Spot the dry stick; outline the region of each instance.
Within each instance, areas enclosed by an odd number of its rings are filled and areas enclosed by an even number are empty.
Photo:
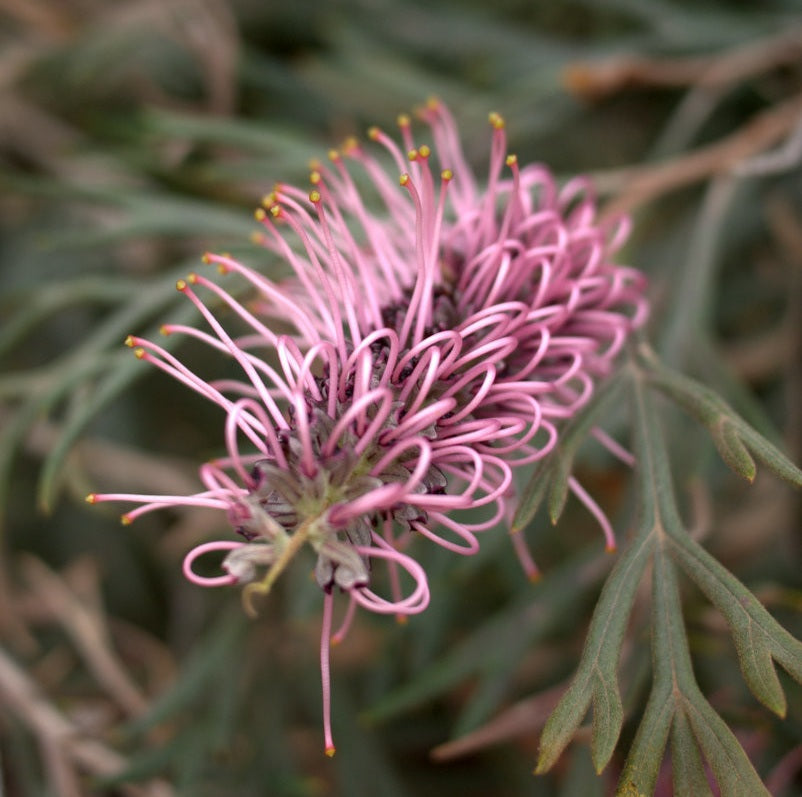
[[[31,2],[27,0],[0,0],[0,9],[5,14],[11,16],[22,29],[22,33],[31,38],[40,39],[63,39],[74,31],[67,14],[58,6],[44,2]]]
[[[14,598],[12,592],[12,586],[8,568],[8,557],[4,555],[0,558],[0,639],[11,641],[14,649],[21,651],[28,655],[33,655],[39,648],[39,644],[23,620],[14,609]]]
[[[178,665],[173,654],[164,643],[136,624],[110,616],[108,621],[117,650],[124,661],[134,658],[135,664],[143,670],[141,680],[144,685],[144,691],[149,696],[161,694],[175,684]]]
[[[563,682],[531,697],[520,701],[505,710],[484,725],[460,738],[440,745],[432,750],[431,757],[437,761],[447,761],[474,753],[495,744],[521,737],[535,731],[541,730],[568,687],[568,682]]]
[[[120,773],[128,767],[126,759],[96,740],[86,739],[75,725],[47,701],[36,685],[10,657],[0,647],[0,700],[4,708],[10,709],[37,737],[47,757],[51,744],[62,748],[73,762],[93,775],[110,777]],[[173,791],[166,783],[156,781],[146,787],[123,785],[118,787],[132,797],[172,797]]]
[[[798,270],[802,270],[802,220],[797,215],[787,198],[780,196],[770,198],[767,208],[767,216],[770,228],[774,236],[781,246],[790,264]]]
[[[634,56],[622,56],[599,62],[581,62],[570,65],[565,71],[564,80],[570,91],[590,99],[597,99],[631,87],[677,87],[690,86],[719,87],[730,85],[787,63],[796,62],[802,54],[802,27],[717,54],[682,58],[657,59]]]
[[[176,457],[153,456],[131,447],[95,438],[86,438],[76,442],[69,454],[62,469],[65,488],[80,501],[100,484],[126,483],[136,492],[152,493],[160,491],[171,494],[190,494],[198,489],[197,470],[195,463]],[[187,550],[217,527],[218,521],[215,515],[204,510],[188,510],[171,526],[171,530],[159,543],[159,551],[167,556],[182,557]],[[32,427],[25,441],[25,451],[37,457],[46,457],[56,444],[62,433],[61,426],[46,419],[40,419]],[[5,602],[4,571],[0,560],[0,633],[12,631],[20,637],[25,632],[22,625],[16,622],[12,611],[1,611]],[[12,414],[0,406],[0,429]]]
[[[728,343],[722,347],[722,354],[729,368],[742,380],[748,383],[765,381],[776,376],[787,364],[796,348],[796,341],[791,336],[791,325],[787,317],[771,328],[763,332],[753,334],[750,338],[732,343]]]
[[[142,715],[148,708],[148,701],[131,679],[111,649],[105,624],[99,613],[91,611],[84,603],[79,600],[57,575],[38,560],[26,556],[21,563],[27,579],[40,600],[64,627],[86,662],[88,668],[115,702],[130,716]]]
[[[797,125],[802,114],[802,94],[798,94],[757,115],[735,132],[713,144],[702,147],[688,154],[653,166],[635,167],[602,178],[602,182],[615,182],[622,186],[622,193],[604,207],[604,216],[610,216],[630,211],[664,194],[714,175],[726,172],[734,167],[738,162],[772,146]]]
[[[40,744],[44,765],[54,793],[62,797],[82,797],[78,774],[75,770],[61,741],[55,738],[40,738]]]

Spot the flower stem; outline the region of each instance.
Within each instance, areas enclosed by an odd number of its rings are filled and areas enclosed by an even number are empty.
[[[256,617],[257,612],[252,601],[256,595],[265,595],[269,593],[274,583],[295,555],[308,540],[318,518],[314,517],[306,520],[299,526],[291,536],[277,537],[273,545],[283,545],[279,554],[261,581],[249,583],[244,589],[242,595],[243,607],[249,616]]]

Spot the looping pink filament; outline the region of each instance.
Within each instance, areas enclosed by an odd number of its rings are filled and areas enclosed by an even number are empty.
[[[201,544],[192,549],[184,558],[182,568],[183,574],[189,581],[198,586],[209,587],[230,586],[239,582],[236,576],[229,574],[213,577],[203,577],[198,575],[193,571],[192,566],[197,558],[209,552],[231,551],[243,547],[244,543],[237,541],[227,541],[221,540]]]

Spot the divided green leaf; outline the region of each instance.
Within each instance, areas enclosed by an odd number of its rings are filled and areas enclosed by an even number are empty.
[[[648,383],[664,393],[700,422],[707,427],[720,454],[729,467],[749,481],[754,479],[756,471],[753,455],[777,475],[798,487],[802,487],[802,471],[796,466],[774,445],[754,429],[742,418],[716,393],[702,384],[664,366],[649,349],[641,348],[638,365]]]

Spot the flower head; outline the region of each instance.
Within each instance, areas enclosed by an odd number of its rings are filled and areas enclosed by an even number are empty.
[[[188,554],[183,567],[187,578],[200,585],[242,584],[245,607],[253,613],[255,596],[266,593],[301,547],[311,547],[316,557],[315,577],[325,596],[321,650],[326,748],[333,753],[329,717],[328,657],[334,588],[350,596],[349,612],[334,641],[343,637],[355,606],[400,616],[421,612],[430,601],[425,572],[405,551],[412,538],[423,536],[460,555],[478,551],[478,533],[497,526],[510,513],[513,469],[543,458],[555,445],[561,424],[587,402],[597,380],[607,374],[628,333],[645,319],[644,277],[610,259],[627,234],[627,221],[599,224],[587,182],[577,179],[558,189],[548,171],[538,164],[522,168],[507,152],[503,118],[491,113],[492,141],[487,185],[480,190],[462,154],[454,121],[443,104],[433,100],[420,111],[432,144],[416,142],[409,117],[399,117],[401,146],[377,127],[370,130],[371,146],[351,140],[313,168],[311,193],[279,183],[256,214],[262,228],[255,239],[291,267],[293,276],[279,283],[227,255],[206,254],[203,261],[238,279],[231,290],[199,273],[178,282],[178,288],[199,310],[206,328],[167,324],[162,331],[196,338],[240,366],[241,379],[208,381],[155,342],[129,336],[135,353],[223,408],[226,455],[199,468],[204,490],[190,496],[92,494],[89,502],[120,500],[139,503],[124,519],[169,506],[204,506],[223,510],[241,538],[204,543]],[[226,551],[222,576],[203,579],[192,570],[196,557],[210,551]],[[388,564],[392,596],[384,599],[371,590],[371,567],[377,559]],[[574,492],[601,518],[609,548],[614,544],[609,524],[587,494],[573,481]],[[398,570],[407,571],[414,585],[409,595],[402,595]]]

